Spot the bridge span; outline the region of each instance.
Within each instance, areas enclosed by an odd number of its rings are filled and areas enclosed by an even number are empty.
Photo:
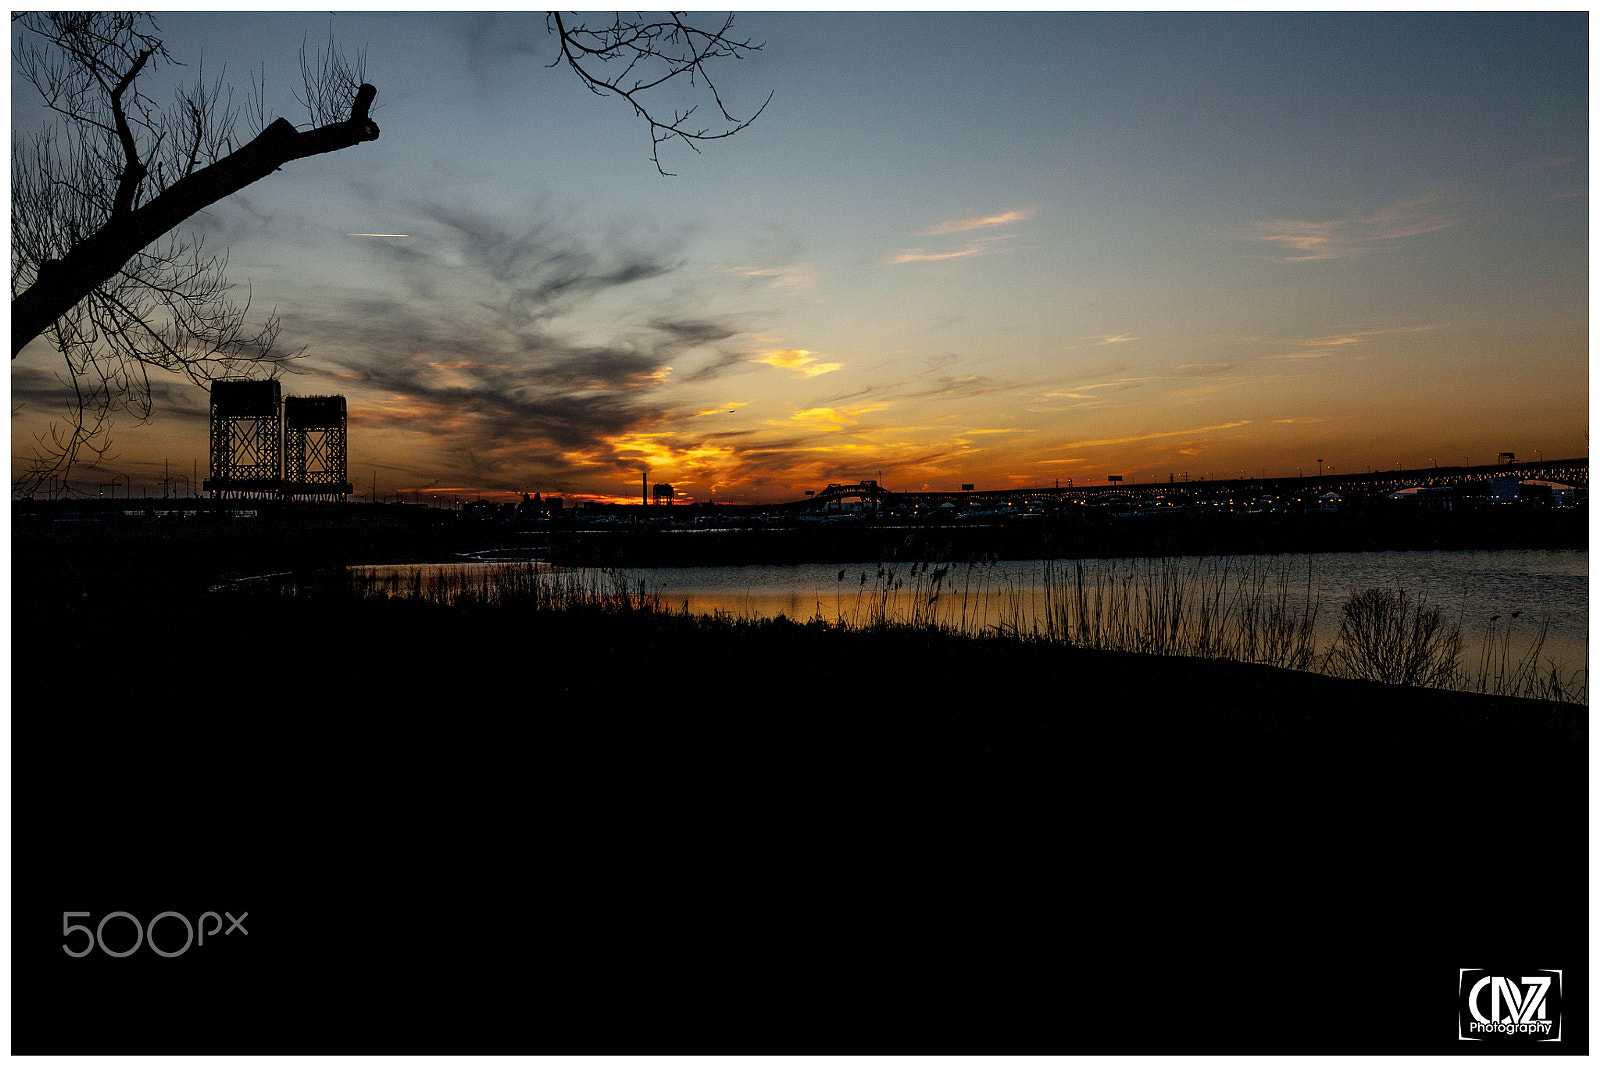
[[[1543,460],[1474,466],[1445,466],[1271,478],[1123,481],[1078,485],[1069,480],[1065,485],[931,491],[893,491],[870,479],[853,484],[832,484],[805,499],[784,505],[786,509],[828,511],[854,500],[874,509],[937,508],[948,502],[959,507],[978,506],[1111,502],[1119,498],[1138,503],[1161,498],[1176,504],[1228,498],[1246,500],[1263,497],[1314,498],[1331,493],[1352,501],[1380,498],[1405,489],[1480,486],[1503,479],[1549,482],[1588,489],[1588,459]]]

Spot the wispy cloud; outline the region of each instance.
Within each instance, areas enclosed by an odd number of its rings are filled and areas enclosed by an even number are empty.
[[[1011,224],[1031,219],[1034,211],[1027,209],[1015,209],[992,215],[976,216],[947,221],[920,232],[917,236],[937,236]]]
[[[1256,346],[1272,345],[1280,350],[1273,352],[1242,353],[1235,359],[1177,364],[1174,370],[1183,377],[1200,377],[1226,374],[1263,361],[1303,361],[1329,359],[1344,361],[1360,361],[1370,357],[1369,342],[1376,338],[1430,332],[1444,328],[1440,323],[1409,326],[1383,327],[1295,339],[1271,338],[1254,338],[1249,343]]]
[[[727,267],[717,266],[712,268],[715,272],[782,291],[797,292],[811,290],[816,284],[820,275],[816,269],[808,267]]]
[[[1236,428],[1250,424],[1249,420],[1244,420],[1191,429],[1156,432],[1118,438],[1073,442],[1064,446],[1071,448],[1083,448],[1119,445],[1178,436],[1186,436],[1219,431]]]
[[[1329,220],[1281,219],[1257,223],[1250,228],[1250,236],[1255,240],[1285,248],[1284,254],[1274,257],[1285,263],[1348,258],[1363,255],[1396,242],[1453,227],[1460,221],[1450,209],[1456,197],[1441,188],[1389,205],[1369,214]]]
[[[1341,354],[1356,359],[1365,359],[1365,354],[1356,354],[1357,348],[1368,343],[1370,339],[1379,337],[1430,332],[1443,328],[1440,324],[1425,324],[1412,326],[1383,327],[1304,339],[1297,342],[1299,349],[1261,357],[1269,359],[1315,359]]]
[[[1558,156],[1542,155],[1524,160],[1519,166],[1516,171],[1523,176],[1532,176],[1547,171],[1566,168],[1581,161],[1582,157],[1571,155]]]
[[[1066,391],[1054,391],[1044,394],[1045,399],[1078,399],[1083,400],[1100,398],[1092,395],[1095,390],[1106,390],[1121,391],[1139,386],[1149,381],[1149,378],[1125,378],[1112,381],[1073,386]]]
[[[991,253],[993,249],[970,247],[961,250],[945,252],[928,252],[921,249],[917,249],[895,254],[884,260],[890,265],[914,262],[932,262],[964,258]]]
[[[917,247],[892,254],[883,260],[886,265],[925,262],[940,262],[994,254],[1004,250],[1002,243],[1016,234],[997,234],[970,240],[964,247],[953,249],[932,249]],[[1032,209],[1014,209],[990,215],[971,216],[946,221],[914,234],[918,237],[937,237],[1009,226],[1032,219]]]

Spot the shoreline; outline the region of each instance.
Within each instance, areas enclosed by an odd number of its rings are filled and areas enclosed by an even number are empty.
[[[979,559],[1166,557],[1404,551],[1588,549],[1587,509],[1512,509],[1455,513],[1378,511],[1318,514],[1094,516],[1068,521],[1022,521],[996,525],[900,524],[791,525],[720,529],[631,528],[577,529],[551,524],[517,530],[469,520],[442,522],[427,513],[407,515],[407,522],[331,521],[325,512],[265,514],[251,521],[226,521],[214,515],[78,523],[17,516],[13,525],[12,558],[51,573],[118,569],[180,583],[195,574],[240,575],[259,569],[312,570],[336,566],[449,560],[463,554],[499,550],[540,555],[558,566],[649,567],[815,562],[962,562]]]

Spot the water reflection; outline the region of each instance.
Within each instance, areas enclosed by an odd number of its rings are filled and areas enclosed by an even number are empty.
[[[753,618],[820,619],[857,625],[891,622],[933,623],[967,633],[996,632],[1073,638],[1095,626],[1131,641],[1151,641],[1153,629],[1181,627],[1203,650],[1211,627],[1304,624],[1318,647],[1328,647],[1337,635],[1342,605],[1349,595],[1370,588],[1400,589],[1440,609],[1465,635],[1464,665],[1481,659],[1492,642],[1499,651],[1522,655],[1544,635],[1538,658],[1569,674],[1587,670],[1587,551],[1392,552],[1063,562],[1036,560],[938,564],[811,564],[607,570],[605,580],[647,590],[672,610]],[[496,565],[485,561],[368,570],[459,574]],[[1186,653],[1186,646],[1170,644],[1147,649]],[[1241,630],[1238,640],[1256,641]]]

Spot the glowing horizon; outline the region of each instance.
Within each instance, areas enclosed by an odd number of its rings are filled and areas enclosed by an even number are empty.
[[[638,500],[641,469],[689,501],[777,502],[868,477],[902,489],[998,488],[1120,476],[1134,480],[1291,476],[1297,471],[1478,464],[1500,453],[1585,458],[1588,426],[1587,63],[1586,13],[1501,14],[740,13],[737,24],[767,47],[719,84],[731,106],[777,94],[754,126],[654,173],[646,134],[617,100],[601,100],[525,53],[546,46],[536,14],[358,13],[337,16],[340,40],[366,49],[384,135],[361,148],[293,164],[208,211],[193,224],[230,253],[230,276],[306,355],[284,380],[285,395],[344,394],[350,411],[349,476],[358,493],[471,496]],[[139,487],[207,463],[206,392],[179,378],[159,377],[153,421],[117,423],[113,459],[73,473],[77,492],[121,478]],[[164,15],[175,57],[266,71],[270,85],[294,84],[299,42],[328,28],[310,12]],[[37,341],[12,362],[13,475],[61,399],[57,356]],[[13,128],[32,128],[39,110],[16,93]]]

